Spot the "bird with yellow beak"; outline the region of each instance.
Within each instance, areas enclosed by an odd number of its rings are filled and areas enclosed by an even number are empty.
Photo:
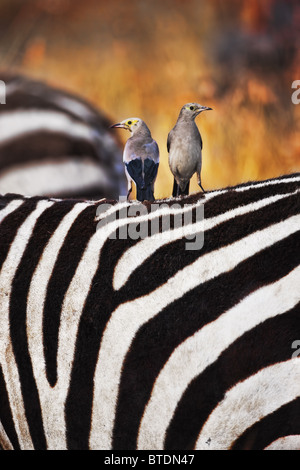
[[[156,141],[152,138],[150,130],[144,121],[139,118],[128,118],[110,127],[115,128],[120,128],[128,130],[131,134],[125,145],[123,155],[123,160],[125,167],[125,172],[128,182],[128,187],[127,200],[132,190],[132,183],[136,184],[136,196],[138,201],[154,201],[154,185],[157,175],[159,163],[159,149]]]

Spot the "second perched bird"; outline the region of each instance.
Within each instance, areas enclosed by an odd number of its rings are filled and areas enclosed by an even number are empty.
[[[202,150],[202,141],[200,133],[194,119],[203,111],[213,109],[194,103],[187,103],[182,108],[175,126],[169,133],[167,141],[167,147],[169,154],[169,164],[171,171],[174,176],[173,196],[185,195],[189,195],[189,186],[190,180],[194,173],[197,172],[198,184],[204,192],[201,182]]]
[[[152,138],[151,133],[144,121],[138,118],[130,118],[110,127],[115,128],[121,128],[129,130],[132,135],[127,141],[124,148],[123,159],[125,166],[125,171],[128,182],[128,188],[127,199],[132,191],[132,180],[136,185],[136,194],[137,200],[142,201],[146,200],[150,201],[154,201],[154,185],[157,175],[159,163],[159,149],[156,141]]]

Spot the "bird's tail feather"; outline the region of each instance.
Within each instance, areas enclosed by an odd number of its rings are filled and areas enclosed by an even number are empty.
[[[146,200],[151,201],[151,202],[155,200],[151,185],[149,185],[142,188],[140,186],[136,186],[136,196],[137,200],[142,202]]]
[[[183,195],[189,195],[189,190],[190,182],[188,182],[183,192],[180,187],[174,177],[173,190],[172,196],[175,197]]]
[[[189,195],[189,193],[190,181],[189,181],[186,186],[184,191],[181,191],[180,189],[180,194],[185,195]]]
[[[159,164],[147,157],[143,163],[141,159],[137,158],[125,163],[128,173],[135,183],[136,185],[136,196],[137,200],[142,201],[146,200],[151,201],[155,200],[153,192],[152,187],[156,178],[157,173]]]
[[[178,185],[174,177],[173,188],[172,196],[174,197],[177,197],[178,193],[177,195],[178,191]]]

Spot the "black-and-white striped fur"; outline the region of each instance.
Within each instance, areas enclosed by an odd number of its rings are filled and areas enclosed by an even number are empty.
[[[292,348],[293,341],[300,340],[300,173],[266,181],[244,184],[233,188],[191,195],[183,199],[163,201],[167,205],[150,214],[112,221],[97,230],[96,208],[107,201],[87,202],[8,196],[0,198],[0,441],[2,448],[43,449],[232,449],[299,448],[300,422],[300,359]],[[173,228],[173,202],[182,205],[175,212],[191,211],[194,217],[197,205],[204,203],[205,220],[196,228],[204,231],[204,247],[199,251],[186,250],[181,230]],[[156,218],[172,213],[169,237],[158,235],[141,240],[108,238],[117,229],[144,221],[148,224]],[[115,203],[108,211],[112,215],[128,208],[131,203]]]
[[[122,161],[122,152],[119,144],[109,128],[110,123],[105,116],[79,96],[49,86],[42,82],[29,79],[23,76],[12,76],[1,73],[0,78],[6,83],[6,104],[0,107],[0,195],[9,192],[33,196],[62,197],[78,197],[96,199],[103,197],[118,198],[120,194],[126,194],[126,185]]]

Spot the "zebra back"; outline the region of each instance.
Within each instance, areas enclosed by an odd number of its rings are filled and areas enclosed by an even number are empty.
[[[94,202],[40,198],[23,198],[11,195],[1,198],[0,225],[0,441],[3,448],[26,449],[145,449],[150,450],[299,448],[300,398],[299,318],[300,312],[300,234],[299,193],[300,173],[262,182],[249,183],[235,187],[137,206],[105,200]],[[195,249],[189,249],[194,234],[204,236],[204,242]],[[189,222],[183,229],[174,223],[184,214]],[[197,215],[200,207],[204,208],[204,219]],[[171,226],[163,232],[166,216]]]
[[[122,163],[121,146],[109,129],[110,122],[104,115],[86,101],[78,96],[50,86],[43,82],[30,79],[24,76],[2,74],[1,79],[6,83],[6,104],[0,107],[0,193],[15,193],[30,196],[40,195],[51,197],[80,197],[92,199],[98,199],[102,197],[117,198],[127,190]]]

